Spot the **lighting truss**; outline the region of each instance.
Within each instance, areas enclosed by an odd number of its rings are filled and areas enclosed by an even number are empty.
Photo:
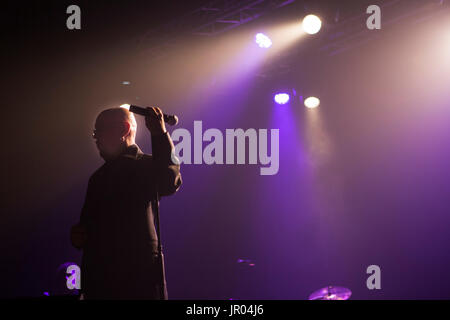
[[[139,51],[145,54],[148,59],[160,58],[165,55],[168,51],[176,49],[178,40],[184,36],[214,36],[218,35],[254,20],[274,10],[295,2],[295,0],[214,0],[180,18],[172,20],[158,28],[150,30],[138,39]]]

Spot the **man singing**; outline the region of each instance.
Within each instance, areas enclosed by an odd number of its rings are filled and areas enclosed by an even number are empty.
[[[159,196],[167,196],[177,192],[182,182],[179,164],[172,155],[174,146],[169,134],[166,130],[162,112],[158,107],[148,108],[151,115],[145,117],[145,123],[151,134],[152,148],[152,155],[144,154],[135,142],[137,124],[133,114],[124,108],[113,108],[102,111],[97,117],[93,134],[99,152],[105,163],[90,176],[85,201],[82,209],[79,223],[71,228],[71,241],[73,246],[83,250],[81,269],[81,291],[85,299],[167,299],[166,294],[160,295],[161,270],[158,263],[158,241],[154,221],[154,217],[150,201]]]

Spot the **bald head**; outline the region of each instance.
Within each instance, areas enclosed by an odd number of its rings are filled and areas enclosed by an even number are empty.
[[[124,108],[119,107],[117,108],[112,108],[104,110],[100,113],[97,117],[96,123],[100,121],[103,122],[126,122],[130,123],[130,126],[136,128],[137,126],[135,118],[133,113],[132,113],[128,110]]]
[[[104,110],[98,115],[95,124],[95,133],[94,137],[101,156],[106,160],[114,158],[126,147],[135,143],[135,141],[137,126],[136,120],[133,114],[126,109],[118,107],[120,108],[112,108]]]

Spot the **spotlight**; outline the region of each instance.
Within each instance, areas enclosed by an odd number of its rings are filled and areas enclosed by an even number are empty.
[[[130,104],[123,104],[119,106],[121,107],[119,108],[123,108],[129,110],[130,106]]]
[[[314,15],[308,15],[303,19],[302,26],[304,31],[309,34],[316,34],[321,28],[321,23],[322,25],[320,18]]]
[[[278,104],[282,105],[288,103],[290,98],[290,97],[288,93],[277,93],[274,97],[274,101]]]
[[[255,41],[258,45],[259,47],[264,48],[269,48],[272,44],[272,42],[270,38],[262,33],[257,33],[255,37]]]
[[[320,104],[320,100],[318,98],[314,97],[308,97],[304,102],[305,107],[310,108],[315,108],[319,106]]]

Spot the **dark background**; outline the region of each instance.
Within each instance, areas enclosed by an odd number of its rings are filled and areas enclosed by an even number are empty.
[[[280,128],[280,169],[276,176],[259,176],[259,165],[182,165],[183,185],[178,193],[161,201],[162,225],[169,295],[173,299],[306,299],[310,293],[329,284],[350,287],[354,299],[391,299],[450,298],[449,210],[450,182],[449,160],[450,70],[450,18],[448,10],[432,19],[402,22],[379,29],[373,40],[334,56],[319,51],[328,40],[337,8],[342,19],[363,15],[352,27],[364,30],[368,1],[298,1],[217,37],[196,37],[181,35],[180,43],[159,60],[149,59],[138,43],[144,34],[203,5],[205,1],[31,1],[2,3],[3,40],[2,55],[3,162],[2,169],[1,297],[41,296],[45,290],[53,294],[59,265],[69,261],[80,263],[81,253],[69,245],[69,227],[77,222],[89,177],[102,163],[91,137],[95,117],[101,110],[127,102],[145,105],[160,105],[165,112],[179,115],[180,127],[192,130],[193,120],[202,120],[204,129],[211,128]],[[324,19],[324,28],[316,37],[304,38],[257,67],[245,69],[255,56],[242,55],[241,40],[250,35],[248,45],[252,45],[254,30],[303,16],[314,9]],[[81,6],[82,30],[71,31],[66,28],[66,7],[72,3]],[[373,264],[381,266],[381,290],[366,289],[366,268]],[[297,95],[287,106],[275,106],[272,97],[277,90],[296,88]],[[137,143],[146,153],[151,153],[150,136],[139,118]],[[322,104],[316,111],[302,107],[299,95],[317,95]],[[402,1],[405,12],[423,5],[425,1]],[[163,41],[167,35],[162,30],[147,41]],[[235,263],[240,258],[254,261],[254,268]],[[279,72],[287,64],[288,73]]]

